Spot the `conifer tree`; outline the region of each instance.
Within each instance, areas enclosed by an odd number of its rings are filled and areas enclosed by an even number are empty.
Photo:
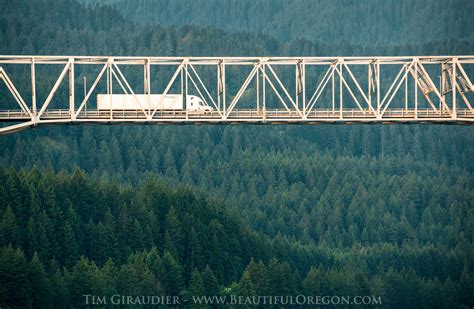
[[[16,218],[10,206],[7,206],[3,214],[3,216],[0,222],[0,246],[11,244],[15,245],[18,244],[18,238],[19,240],[18,231],[18,227]]]
[[[43,307],[47,306],[51,304],[51,300],[52,288],[50,281],[46,272],[43,264],[40,260],[37,253],[35,252],[31,261],[28,266],[28,280],[31,287],[31,304],[36,307]]]
[[[182,274],[182,269],[170,252],[165,251],[160,264],[161,264],[160,273],[159,277],[162,285],[167,295],[179,295],[179,293],[184,286]]]
[[[244,272],[239,282],[238,287],[238,291],[239,295],[244,296],[255,296],[256,294],[250,275],[248,271],[244,271]]]
[[[217,279],[209,265],[207,265],[202,273],[202,274],[204,289],[205,293],[210,296],[217,295],[218,295],[219,289],[219,284]]]
[[[191,278],[189,285],[189,292],[191,295],[198,296],[207,295],[205,289],[205,288],[201,274],[196,268],[192,273]]]
[[[25,307],[31,304],[29,285],[28,266],[23,252],[19,248],[15,249],[11,244],[7,246],[1,247],[0,252],[0,303],[2,306]]]

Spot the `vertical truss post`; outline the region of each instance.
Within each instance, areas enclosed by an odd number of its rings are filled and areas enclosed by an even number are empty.
[[[36,78],[35,63],[35,59],[33,56],[31,64],[31,77],[32,97],[32,106],[33,122],[36,123],[37,121],[37,108],[36,89]]]
[[[445,73],[446,69],[446,64],[444,61],[441,65],[441,78],[440,93],[442,97],[445,101],[446,103],[446,95],[444,87],[446,83],[446,77]],[[442,109],[440,107],[440,114],[442,113]],[[441,101],[440,99],[440,103],[441,105]]]
[[[456,93],[457,84],[456,75],[456,70],[457,58],[453,58],[452,61],[453,74],[452,75],[452,110],[453,108],[452,114],[452,118],[455,119],[457,118]]]
[[[338,71],[339,77],[339,102],[340,119],[344,118],[343,117],[343,92],[342,69],[342,65],[340,62],[340,60],[338,60],[338,62],[336,65],[336,71]],[[339,69],[337,68],[339,65]]]
[[[184,97],[185,107],[186,119],[190,118],[189,117],[189,111],[187,107],[188,99],[188,65],[188,61],[186,61],[186,63],[184,67],[185,73],[185,93]]]
[[[441,73],[441,74],[442,75],[438,76],[439,80],[439,90],[440,98],[439,103],[440,117],[442,117],[443,111],[443,107],[442,103],[443,101],[446,102],[445,100],[445,96],[443,93],[443,74]],[[443,71],[444,67],[444,63],[442,63],[441,66],[441,71],[442,73]],[[446,108],[448,108],[447,105]]]
[[[150,88],[151,90],[151,85],[150,74],[151,76],[150,69],[150,60],[148,57],[145,61],[144,68],[144,94],[148,94],[149,95],[151,93]]]
[[[226,87],[225,69],[225,61],[223,58],[222,63],[222,77],[221,75],[222,81],[222,111],[223,109],[222,114],[225,115],[226,115],[226,108],[227,102],[226,93],[227,85]]]
[[[223,111],[223,115],[226,115],[226,77],[226,70],[225,61],[223,58],[222,63],[222,97]]]
[[[299,65],[297,62],[295,65],[295,103],[298,108],[299,102],[299,69]]]
[[[332,82],[332,114],[336,113],[335,112],[335,74],[332,74],[331,78]]]
[[[376,63],[374,60],[370,60],[372,61],[368,63],[368,93],[367,102],[370,108],[375,112],[373,107],[372,106],[373,99],[373,95],[376,91],[377,87],[377,82],[376,80],[378,75],[378,71]],[[376,108],[377,110],[376,115],[377,113],[377,118],[380,119],[381,115],[377,106]]]
[[[264,122],[266,119],[266,83],[265,74],[266,76],[265,69],[265,62],[262,66],[261,71],[262,69],[262,108]],[[259,73],[257,69],[257,79]],[[260,61],[262,61],[261,59]]]
[[[218,79],[217,84],[218,82],[218,108],[224,120],[225,118],[226,120],[226,91],[225,70],[225,60],[221,58],[218,62]]]
[[[107,66],[107,71],[106,80],[107,90],[107,94],[110,95],[110,85],[111,71],[110,66]]]
[[[306,115],[306,77],[306,71],[305,73],[306,67],[305,61],[303,58],[302,63],[302,100],[303,108],[304,110],[303,115]]]
[[[87,80],[85,75],[83,79],[84,83],[84,99],[87,95]],[[85,113],[87,116],[87,101],[85,105],[84,104],[85,109]],[[76,118],[77,116],[77,115],[79,112],[79,110],[76,114]]]
[[[112,100],[113,88],[112,90],[113,85],[112,80],[112,69],[111,65],[109,65],[107,73],[107,92],[110,96],[109,97],[110,115],[110,119],[113,119]],[[112,59],[108,59],[109,63],[112,63],[113,61]]]
[[[221,86],[221,75],[220,60],[219,60],[216,67],[217,69],[217,107],[220,112],[221,110],[221,93],[222,95]]]
[[[415,114],[414,118],[417,119],[418,119],[418,81],[416,80],[418,77],[418,58],[416,58],[414,59],[415,69],[415,83],[414,81],[415,87]]]
[[[148,102],[149,110],[148,108],[148,113],[151,115],[152,104],[151,99],[151,67],[150,60],[148,57],[145,61],[145,65],[144,67],[146,71],[145,78],[146,78],[146,82],[144,85],[145,89],[145,94],[147,94]]]
[[[183,66],[180,70],[180,91],[182,102],[183,109],[186,109],[186,107],[184,93],[184,82]]]
[[[260,85],[259,72],[257,69],[256,86],[256,101],[257,113],[261,112],[260,111]]]
[[[151,93],[150,89],[151,87],[150,82],[151,84],[150,77],[150,60],[148,57],[144,62],[143,71],[144,75],[143,76],[144,94],[147,95],[148,107],[148,113],[150,114],[152,106],[150,93]]]
[[[298,111],[299,107],[299,99],[300,95],[302,97],[301,102],[302,100],[301,104],[303,112],[303,116],[304,118],[306,114],[305,85],[305,66],[304,59],[302,59],[297,62],[295,67],[296,89],[295,102],[295,106]]]
[[[380,99],[381,99],[380,92],[380,59],[377,59],[376,64],[376,79],[377,97],[377,114],[380,115],[381,102]]]
[[[75,120],[76,119],[75,108],[75,79],[74,62],[74,58],[70,58],[69,60],[70,64],[69,69],[69,111],[71,119],[71,120]]]
[[[370,105],[372,101],[372,82],[373,76],[371,67],[371,63],[369,63],[368,66],[368,101]]]
[[[405,112],[408,112],[408,66],[405,65]]]

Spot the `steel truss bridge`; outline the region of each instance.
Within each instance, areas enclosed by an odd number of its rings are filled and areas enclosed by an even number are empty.
[[[0,90],[3,99],[0,103],[0,135],[40,125],[75,123],[154,123],[161,124],[184,123],[285,123],[445,123],[474,124],[473,94],[474,87],[469,77],[474,71],[474,56],[366,57],[119,57],[79,56],[9,56],[0,56],[0,77],[4,85]],[[143,106],[136,110],[97,110],[94,93],[121,93],[133,96],[138,104],[137,94],[165,94],[178,93],[183,95],[183,109],[165,111]],[[193,112],[185,108],[187,94],[196,94],[215,110],[205,113]],[[47,73],[38,73],[38,67],[56,67],[57,73],[48,73],[47,77],[53,81],[48,87],[38,81]],[[85,73],[91,66],[96,68],[88,88]],[[169,77],[165,74],[153,77],[154,71],[161,67],[168,67]],[[134,83],[130,77],[129,70],[135,70]],[[40,83],[44,94],[38,95]]]

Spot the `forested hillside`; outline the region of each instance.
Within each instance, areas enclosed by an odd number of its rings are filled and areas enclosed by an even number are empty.
[[[67,306],[84,304],[84,295],[180,295],[185,299],[190,295],[223,295],[227,294],[250,295],[294,295],[301,293],[331,295],[377,295],[393,307],[420,305],[443,305],[449,307],[461,303],[468,304],[472,302],[472,278],[470,272],[473,253],[469,246],[472,241],[472,233],[454,248],[421,245],[414,241],[405,241],[401,246],[387,238],[384,244],[369,246],[361,244],[346,250],[333,249],[329,246],[314,247],[302,246],[278,237],[272,240],[253,232],[233,214],[217,203],[210,201],[183,188],[173,188],[152,178],[147,178],[140,187],[121,186],[117,183],[108,184],[86,177],[79,169],[69,176],[64,173],[54,174],[51,170],[41,173],[36,169],[18,173],[12,169],[0,167],[0,199],[3,211],[0,227],[0,304],[18,306]]]
[[[322,295],[381,295],[384,303],[390,307],[474,306],[474,190],[474,136],[470,127],[433,125],[387,126],[326,126],[81,126],[43,127],[0,138],[0,306],[48,305],[63,306],[83,304],[82,294],[110,295],[115,293],[181,295],[237,293],[243,295],[295,295],[299,293]],[[28,0],[10,1],[0,0],[0,54],[227,55],[273,55],[470,53],[474,51],[464,14],[455,23],[461,30],[451,37],[445,31],[414,44],[393,37],[391,44],[329,43],[307,40],[281,41],[267,34],[235,33],[200,25],[178,27],[158,25],[138,25],[111,7],[85,7],[76,1]],[[385,11],[391,0],[365,7],[374,12]],[[350,7],[363,6],[363,2],[343,1]],[[242,0],[242,13],[253,6]],[[187,23],[177,14],[173,24]],[[399,10],[406,10],[407,3],[403,0]],[[459,2],[453,2],[453,10],[459,10]],[[201,4],[206,9],[211,1]]]
[[[244,31],[269,34],[285,41],[302,38],[312,41],[319,41],[332,44],[342,42],[367,46],[374,45],[384,46],[395,43],[404,43],[417,44],[422,41],[437,41],[452,38],[473,38],[474,21],[471,17],[474,9],[474,2],[467,0],[363,0],[357,1],[337,0],[166,0],[80,0],[89,4],[110,4],[139,23],[182,26],[188,24],[211,26],[230,31]]]
[[[246,32],[228,33],[216,28],[189,25],[177,28],[159,25],[147,26],[138,26],[134,20],[127,19],[111,7],[103,6],[85,8],[75,1],[70,0],[54,1],[49,0],[19,1],[1,0],[2,8],[0,15],[0,37],[1,43],[0,54],[33,54],[116,55],[158,55],[227,56],[296,55],[300,56],[341,55],[374,55],[467,54],[474,49],[474,41],[464,35],[439,32],[433,38],[425,37],[413,43],[409,43],[389,35],[391,42],[386,44],[375,42],[358,42],[350,44],[348,40],[333,40],[329,43],[316,39],[300,39],[296,36],[287,42],[282,42],[269,35],[257,34]],[[456,22],[468,23],[472,18],[457,18]],[[126,3],[137,4],[138,0]]]
[[[474,141],[470,129],[440,126],[428,127],[336,127],[303,128],[282,126],[277,128],[253,127],[165,127],[157,128],[125,126],[98,128],[45,128],[33,133],[4,138],[1,161],[19,168],[32,165],[72,170],[78,166],[104,180],[115,179],[136,184],[141,183],[145,174],[157,175],[170,184],[184,183],[227,201],[229,206],[241,212],[241,217],[269,236],[285,235],[305,243],[347,247],[363,242],[369,244],[389,241],[400,244],[409,239],[425,244],[444,241],[446,245],[455,246],[460,233],[471,224],[469,214],[473,199],[472,184],[472,159]],[[439,225],[436,230],[427,228],[427,224]],[[467,208],[449,209],[460,204]],[[452,225],[454,230],[447,229]]]

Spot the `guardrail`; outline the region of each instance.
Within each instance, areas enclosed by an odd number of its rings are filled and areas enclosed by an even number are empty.
[[[342,110],[321,109],[313,110],[304,117],[296,111],[290,110],[291,111],[277,109],[265,110],[250,110],[235,110],[229,113],[227,117],[223,117],[218,111],[205,112],[185,111],[181,110],[163,111],[157,111],[153,118],[154,120],[167,119],[219,119],[223,120],[230,119],[291,119],[299,120],[312,119],[387,119],[395,118],[400,119],[428,118],[437,119],[449,119],[453,117],[448,111],[444,110],[435,111],[431,109],[420,109],[416,110],[410,109],[387,109],[381,118],[377,118],[369,109],[346,109]],[[142,110],[88,110],[79,112],[76,118],[83,120],[89,119],[94,120],[100,119],[133,120],[147,119]],[[45,110],[40,118],[43,120],[66,120],[71,119],[71,114],[69,110],[63,109]],[[0,110],[0,121],[25,120],[30,120],[30,115],[24,111],[18,110]],[[457,118],[474,118],[474,112],[468,109],[457,109]]]

